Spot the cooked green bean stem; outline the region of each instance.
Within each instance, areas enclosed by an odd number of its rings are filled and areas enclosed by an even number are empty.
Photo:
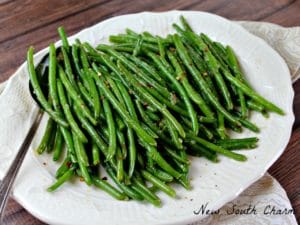
[[[46,150],[47,150],[47,153],[49,153],[53,151],[55,142],[56,133],[58,129],[58,125],[56,124],[55,124],[52,130],[51,135],[48,142]]]

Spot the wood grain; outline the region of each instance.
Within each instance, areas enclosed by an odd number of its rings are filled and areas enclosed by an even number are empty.
[[[252,20],[273,22],[285,26],[300,26],[300,1],[290,0],[271,0],[267,1],[255,0],[248,1],[236,0],[189,0],[146,0],[142,1],[106,0],[45,0],[39,1],[35,0],[0,0],[0,82],[8,79],[21,64],[24,60],[26,51],[29,45],[34,45],[36,50],[46,47],[49,43],[58,40],[56,30],[58,26],[63,25],[70,35],[112,16],[143,11],[163,11],[175,9],[194,10],[199,10],[211,12],[235,20]],[[300,81],[294,84],[295,93],[294,108],[296,120],[295,119],[294,130],[290,142],[284,153],[269,171],[281,184],[286,190],[295,210],[298,221],[300,220],[300,147],[299,143],[300,137]],[[6,225],[20,224],[33,225],[39,225],[43,224],[29,214],[17,203],[11,200],[9,204],[3,224]]]

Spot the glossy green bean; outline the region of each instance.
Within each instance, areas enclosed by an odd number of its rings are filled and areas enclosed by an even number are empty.
[[[56,190],[58,188],[65,182],[71,178],[74,174],[75,167],[71,167],[70,169],[66,171],[63,175],[59,177],[55,183],[49,187],[47,189],[48,192],[52,192]]]
[[[90,111],[86,105],[81,97],[81,96],[72,85],[68,79],[65,73],[61,67],[59,67],[59,76],[70,97],[74,100],[74,103],[79,106],[80,106],[81,110],[85,117],[87,117],[90,122],[94,125],[98,124],[97,123],[97,122],[93,117]]]
[[[139,193],[132,189],[129,185],[125,185],[125,184],[120,182],[117,178],[112,168],[107,168],[107,172],[112,179],[121,190],[129,197],[133,199],[138,200],[140,201],[144,199]]]
[[[190,72],[193,77],[203,92],[207,97],[210,101],[213,106],[223,114],[229,120],[236,124],[241,124],[220,104],[215,95],[214,95],[202,76],[198,71],[193,63],[192,59],[189,56],[186,49],[184,47],[178,35],[175,34],[173,37],[178,53],[182,61]]]
[[[143,177],[157,187],[168,195],[174,198],[176,195],[176,193],[174,189],[173,189],[168,185],[163,182],[152,174],[145,170],[142,170],[141,173]]]
[[[92,177],[93,184],[97,187],[104,191],[110,195],[114,198],[118,200],[124,200],[126,199],[126,195],[111,185],[111,184],[104,180],[102,180],[96,177]]]
[[[148,55],[153,61],[160,69],[170,81],[171,82],[173,83],[176,88],[177,92],[179,93],[183,100],[189,113],[190,118],[192,123],[192,127],[195,134],[196,135],[197,135],[199,128],[199,126],[197,116],[195,111],[191,103],[187,93],[184,89],[176,79],[171,73],[165,66],[167,64],[163,64],[159,57],[152,53],[148,53]]]
[[[61,105],[65,116],[70,125],[71,128],[76,134],[81,141],[85,143],[88,141],[86,136],[85,135],[81,130],[81,129],[78,125],[73,116],[65,94],[64,88],[61,81],[59,80],[57,80],[57,86],[60,102]]]
[[[63,27],[61,26],[57,29],[62,42],[63,47],[68,51],[66,52],[70,52],[70,47],[68,41],[67,36]]]
[[[98,147],[94,141],[92,143],[92,155],[93,165],[95,166],[100,164],[100,155]]]
[[[71,168],[72,163],[71,161],[71,157],[69,156],[67,156],[64,160],[60,167],[57,170],[55,174],[55,177],[58,179],[60,177]]]
[[[51,106],[51,105],[46,99],[43,93],[38,80],[34,65],[33,53],[34,51],[33,47],[31,47],[28,49],[27,56],[27,63],[30,80],[31,83],[34,90],[34,94],[35,94],[40,104],[43,108],[49,115],[52,119],[58,123],[63,126],[68,127],[68,123],[65,120],[59,113],[54,111]]]
[[[247,159],[244,155],[232,152],[222,148],[210,142],[206,141],[206,140],[199,137],[196,137],[192,135],[188,134],[187,137],[192,139],[194,141],[202,145],[211,150],[216,152],[233,159],[240,161],[245,161]]]
[[[134,178],[132,188],[136,191],[141,195],[143,196],[145,200],[146,200],[152,204],[157,207],[159,207],[161,206],[161,202],[159,198],[154,194],[141,182],[138,179]]]
[[[181,125],[176,119],[169,111],[166,107],[165,107],[151,95],[144,88],[139,86],[136,82],[136,80],[132,77],[127,69],[120,63],[118,63],[119,68],[124,76],[126,76],[127,81],[132,85],[132,88],[136,89],[143,97],[143,98],[147,99],[147,101],[163,114],[174,126],[178,132],[180,136],[185,137],[185,133]]]
[[[53,157],[53,161],[58,161],[61,156],[63,149],[64,140],[60,129],[58,129],[56,133],[54,148]]]
[[[55,124],[56,123],[52,120],[54,119],[49,118],[46,126],[44,134],[40,143],[37,149],[36,148],[36,152],[39,154],[42,154],[46,149],[48,145],[49,139],[50,141],[52,130],[53,132],[53,128]]]
[[[93,74],[98,86],[103,92],[103,93],[105,96],[110,102],[115,109],[119,114],[127,123],[131,128],[135,130],[139,137],[144,140],[151,145],[156,145],[156,141],[146,132],[143,130],[139,123],[138,123],[130,117],[130,115],[126,109],[120,104],[114,96],[113,94],[107,87],[104,83],[103,80],[94,73]]]
[[[205,102],[201,96],[201,95],[197,93],[197,92],[192,86],[187,78],[187,74],[186,73],[178,61],[178,60],[175,54],[170,51],[168,51],[167,54],[169,59],[176,71],[176,79],[178,79],[182,84],[190,98],[193,102],[197,104],[197,105],[205,115],[209,118],[213,118],[214,114],[213,113],[209,107]]]

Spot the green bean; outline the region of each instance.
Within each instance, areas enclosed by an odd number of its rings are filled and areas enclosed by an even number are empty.
[[[145,73],[147,73],[152,76],[152,78],[156,80],[158,82],[164,85],[165,85],[165,82],[160,76],[154,68],[144,61],[140,59],[137,57],[132,57],[134,56],[128,57],[131,56],[126,53],[123,53],[126,57],[134,63],[135,63],[135,65],[140,67],[140,68],[144,69]]]
[[[119,60],[138,76],[143,80],[152,86],[162,95],[166,97],[170,96],[168,91],[165,87],[161,85],[149,76],[148,75],[144,73],[144,71],[138,68],[135,64],[130,61],[123,55],[112,49],[108,47],[100,49],[108,53],[113,56]]]
[[[261,113],[264,117],[268,118],[269,117],[268,113],[264,108],[263,106],[257,103],[251,99],[247,101],[246,104],[248,108],[256,111]]]
[[[71,161],[71,157],[69,156],[67,156],[64,160],[60,167],[57,170],[55,176],[58,179],[60,177],[71,168],[72,163]]]
[[[117,86],[120,91],[122,98],[124,101],[128,111],[133,118],[134,120],[138,121],[137,115],[135,110],[134,105],[130,96],[124,85],[120,82],[116,82]]]
[[[94,185],[104,191],[110,195],[114,198],[118,200],[124,200],[126,199],[126,195],[125,194],[121,192],[106,181],[104,180],[102,180],[94,176],[93,175],[92,180]]]
[[[98,147],[94,141],[92,143],[92,153],[93,165],[95,166],[99,164],[100,164],[100,156]]]
[[[168,120],[167,121],[167,125],[169,133],[171,137],[171,139],[176,147],[179,149],[183,149],[182,140],[182,139],[178,137],[178,134],[175,129],[172,123]]]
[[[74,108],[75,114],[76,112],[77,117],[82,124],[82,127],[88,132],[91,137],[95,142],[104,155],[107,156],[107,146],[103,139],[100,137],[96,130],[84,116],[83,116],[79,107],[75,105]]]
[[[159,165],[159,167],[171,175],[176,178],[178,178],[182,175],[172,167],[161,155],[157,150],[157,149],[152,146],[151,146],[147,144],[143,143],[143,145],[147,150],[150,157],[151,158]]]
[[[80,92],[83,97],[83,98],[89,106],[93,106],[93,101],[90,95],[87,90],[84,86],[79,80],[77,83],[78,88],[78,92]]]
[[[117,129],[117,136],[118,142],[120,146],[121,152],[121,158],[125,159],[127,156],[127,149],[126,142],[124,134],[121,130]]]
[[[241,74],[237,60],[231,47],[227,46],[226,49],[227,57],[229,64],[231,67],[235,76],[240,79],[243,80],[243,78]],[[242,91],[239,88],[238,90],[238,94],[240,102],[241,110],[241,114],[243,118],[245,118],[247,113],[247,109],[246,105],[245,98]]]
[[[200,116],[199,118],[199,122],[204,123],[214,123],[217,121],[215,120],[217,119],[208,117]]]
[[[157,187],[168,195],[172,197],[175,197],[176,195],[176,193],[174,189],[173,189],[169,186],[156,177],[152,174],[145,170],[142,170],[141,173],[143,177]]]
[[[193,156],[200,157],[198,156],[203,156],[209,160],[216,163],[218,161],[217,154],[216,156],[215,152],[211,152],[211,151],[203,147],[204,146],[196,145],[196,143],[192,141],[191,142],[187,144],[189,144],[188,153]]]
[[[124,177],[124,165],[122,153],[120,148],[117,148],[116,152],[117,164],[117,178],[120,182],[123,181]]]
[[[72,57],[76,72],[77,72],[77,76],[78,74],[81,78],[82,77],[81,70],[80,62],[78,52],[78,46],[77,44],[73,44],[72,46],[71,53]],[[85,82],[85,86],[87,86],[86,84]]]
[[[180,16],[180,21],[186,31],[190,31],[193,32],[192,28],[191,28],[186,19],[182,16]]]
[[[102,101],[105,115],[109,133],[109,138],[108,151],[107,160],[109,161],[115,155],[117,146],[117,139],[116,132],[115,123],[110,105],[107,99],[103,97]]]
[[[192,105],[186,92],[180,84],[176,79],[164,65],[158,57],[152,53],[147,54],[160,69],[165,75],[175,86],[177,90],[177,91],[181,96],[186,106],[189,113],[190,118],[192,122],[192,127],[195,134],[197,135],[199,128],[199,126],[197,116],[195,111]]]
[[[247,128],[252,131],[258,133],[260,130],[256,125],[252,123],[248,120],[247,119],[239,118],[240,123],[246,128]]]
[[[107,172],[112,179],[121,190],[128,196],[133,199],[138,200],[140,201],[144,199],[140,194],[131,188],[131,187],[124,184],[119,181],[114,173],[112,168],[107,168]]]
[[[159,54],[161,58],[165,58],[166,53],[165,52],[165,47],[162,41],[162,38],[158,36],[156,36],[157,42],[159,49]]]
[[[188,164],[185,164],[181,162],[175,158],[172,158],[173,163],[178,167],[176,168],[179,168],[183,174],[187,174],[189,170],[188,166],[189,168]]]
[[[257,145],[256,146],[258,139],[256,138],[245,138],[243,139],[232,139],[220,140],[216,141],[216,145],[218,145],[226,149],[231,150],[247,149],[251,149],[256,147]]]
[[[153,112],[149,110],[146,110],[146,112],[150,119],[154,121],[158,121],[162,118],[160,116]]]
[[[147,170],[153,174],[154,174],[161,180],[165,182],[169,183],[173,181],[173,177],[169,174],[160,169],[153,167],[149,168],[151,167],[147,167]]]
[[[285,114],[284,111],[275,105],[258,94],[246,84],[242,82],[237,78],[233,76],[229,73],[225,71],[224,74],[225,78],[234,85],[238,88],[242,90],[244,94],[248,96],[265,107],[267,109],[276,113],[280,115],[284,115]]]
[[[186,160],[188,159],[185,159],[177,154],[176,152],[168,147],[165,147],[166,152],[174,159],[178,160],[180,162],[188,165],[190,163]],[[181,151],[179,152],[183,152],[185,151]]]
[[[52,192],[56,190],[59,187],[65,182],[71,178],[74,174],[75,167],[71,167],[71,168],[60,177],[59,177],[55,183],[48,188],[47,189],[48,192]]]
[[[34,50],[32,46],[28,49],[27,56],[27,62],[29,75],[31,84],[34,90],[34,94],[35,94],[40,104],[49,115],[52,119],[58,123],[63,126],[68,127],[68,123],[65,120],[59,113],[54,111],[51,106],[51,105],[46,99],[39,84],[39,83],[36,72],[34,67],[34,63],[33,54]]]
[[[68,51],[66,52],[70,52],[70,48],[67,38],[67,36],[63,27],[62,26],[57,29],[60,37],[62,41],[63,48],[64,48]]]
[[[182,115],[188,115],[188,113],[184,110],[170,102],[170,100],[165,98],[158,92],[153,88],[148,88],[147,91],[156,98],[164,104],[171,108],[173,110],[181,114]],[[123,84],[127,87],[128,87],[128,84],[124,79],[120,73],[117,67],[115,67],[114,63],[113,63],[107,58],[103,58],[103,56],[101,56],[101,62],[104,61],[104,63],[112,69],[118,76],[121,80]],[[136,84],[140,86],[139,82],[137,81],[136,80]],[[136,77],[133,79],[138,79],[138,77]],[[132,91],[136,92],[135,90]],[[137,96],[138,98],[138,95]]]
[[[144,140],[151,145],[156,145],[156,141],[147,133],[142,129],[139,123],[138,123],[130,117],[129,113],[124,108],[117,100],[113,95],[113,94],[106,86],[103,82],[103,80],[94,73],[92,73],[96,81],[99,88],[101,88],[102,91],[105,96],[110,102],[115,109],[120,115],[128,124],[131,128],[135,130],[139,137]]]
[[[87,154],[83,144],[77,135],[76,134],[73,136],[74,142],[74,148],[75,146],[76,155],[78,159],[79,162],[83,164],[83,165],[87,167],[88,165],[89,167],[89,162]]]
[[[177,58],[176,57],[175,53],[173,53],[170,51],[168,51],[167,54],[170,61],[175,69],[177,74],[176,77],[182,84],[185,89],[191,100],[195,102],[201,110],[208,118],[212,118],[213,117],[213,113],[209,107],[205,102],[201,96],[201,95],[197,93],[189,82],[187,78],[187,74],[186,73],[179,63]]]
[[[56,134],[58,129],[58,125],[56,124],[55,124],[51,133],[51,135],[49,141],[47,145],[47,149],[46,147],[48,153],[52,152],[54,148]]]
[[[219,112],[217,113],[218,119],[218,126],[217,131],[221,139],[226,139],[227,137],[227,136],[224,124],[224,115]]]
[[[85,153],[82,144],[79,139],[76,135],[75,133],[72,133],[74,141],[74,144],[76,155],[78,159],[78,163],[81,174],[81,175],[86,183],[86,184],[90,186],[92,184],[92,180],[90,175],[86,166],[83,162],[85,162],[86,161],[85,156],[82,156],[86,154]]]
[[[80,57],[84,72],[81,73],[84,74],[89,88],[89,92],[93,101],[94,115],[94,116],[97,120],[99,118],[101,109],[99,108],[101,107],[100,104],[99,94],[97,90],[96,85],[93,80],[92,76],[90,76],[89,64],[87,56],[84,49],[82,45],[79,47],[80,53]]]
[[[80,106],[81,110],[83,113],[85,117],[87,117],[90,122],[94,125],[98,124],[97,123],[97,122],[93,117],[91,114],[90,110],[88,108],[85,104],[80,95],[72,85],[66,76],[66,75],[61,67],[59,67],[59,76],[63,85],[64,85],[68,93],[73,100],[76,105]]]
[[[55,123],[51,118],[51,116],[48,120],[45,130],[44,134],[40,143],[36,151],[38,154],[42,154],[46,149],[48,145],[49,139],[50,141],[52,131],[55,124]]]
[[[173,37],[178,53],[181,59],[201,89],[210,101],[213,106],[218,110],[230,121],[231,121],[236,124],[240,124],[229,112],[225,110],[221,104],[220,104],[215,95],[214,95],[205,81],[194,65],[193,62],[189,56],[186,49],[184,47],[178,35],[175,34]]]
[[[118,63],[118,65],[123,75],[126,76],[127,81],[131,83],[132,87],[138,91],[147,101],[163,114],[174,126],[180,135],[180,136],[185,137],[185,133],[181,125],[169,111],[166,107],[164,107],[161,103],[151,96],[147,90],[142,87],[139,86],[130,74],[128,70],[120,63]]]
[[[76,134],[81,141],[85,143],[88,141],[86,137],[76,122],[73,116],[69,105],[67,101],[64,89],[61,81],[58,78],[57,82],[57,86],[60,102],[67,120],[69,123],[71,128]]]
[[[65,71],[69,79],[69,80],[76,89],[76,83],[74,79],[74,75],[73,75],[71,63],[67,52],[66,48],[62,46],[61,49],[62,55],[63,53],[63,58]]]
[[[177,180],[186,190],[190,190],[191,188],[191,186],[189,180],[187,176],[183,176],[185,177],[181,177],[181,178]]]
[[[219,67],[220,67],[219,63],[212,53],[211,52],[208,47],[203,41],[200,37],[191,32],[186,34],[188,35],[188,36],[193,43],[203,52],[204,58],[207,64],[209,69],[213,75],[222,95],[224,98],[226,104],[227,110],[232,110],[233,108],[233,104],[232,102],[230,93],[226,85],[222,76],[219,71]]]
[[[146,200],[155,206],[159,207],[161,206],[161,202],[159,198],[154,194],[141,182],[138,179],[134,178],[132,188],[136,191],[141,195],[143,196],[145,200]]]
[[[58,98],[57,88],[56,81],[56,73],[57,69],[56,64],[57,64],[56,57],[56,51],[55,47],[53,43],[51,43],[49,47],[49,82],[48,80],[49,86],[49,95],[55,110],[59,113],[60,113],[60,106]]]
[[[222,148],[199,137],[196,137],[190,134],[187,134],[187,137],[202,145],[211,150],[238,161],[245,161],[247,159],[244,155],[232,152]]]
[[[54,148],[53,159],[53,161],[57,161],[60,157],[62,153],[64,141],[63,143],[63,139],[64,140],[60,129],[58,129],[56,133]]]
[[[140,54],[142,43],[143,45],[143,40],[141,36],[139,36],[138,41],[137,39],[135,47],[133,51],[133,56],[136,56]]]

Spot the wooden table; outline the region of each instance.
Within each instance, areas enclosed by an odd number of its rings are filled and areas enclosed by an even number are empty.
[[[64,26],[68,34],[72,34],[108,18],[119,15],[144,11],[163,11],[176,9],[187,10],[199,10],[211,12],[234,20],[247,20],[266,21],[275,23],[285,26],[300,26],[300,1],[294,0],[271,0],[267,1],[255,0],[248,1],[236,0],[163,0],[142,0],[140,1],[110,0],[42,0],[38,1],[28,0],[0,0],[0,82],[4,81],[12,75],[24,60],[28,46],[33,45],[39,50],[47,46],[50,41],[56,41],[58,37],[55,29],[62,24]],[[300,140],[300,82],[295,82],[294,87],[295,91],[294,110],[296,118],[291,139],[287,148],[284,153],[269,171],[281,184],[287,192],[296,213],[296,217],[300,222],[300,151],[300,146],[298,143]],[[32,225],[37,225],[44,224],[33,217],[15,201],[10,200],[4,222],[5,225],[21,224]]]

